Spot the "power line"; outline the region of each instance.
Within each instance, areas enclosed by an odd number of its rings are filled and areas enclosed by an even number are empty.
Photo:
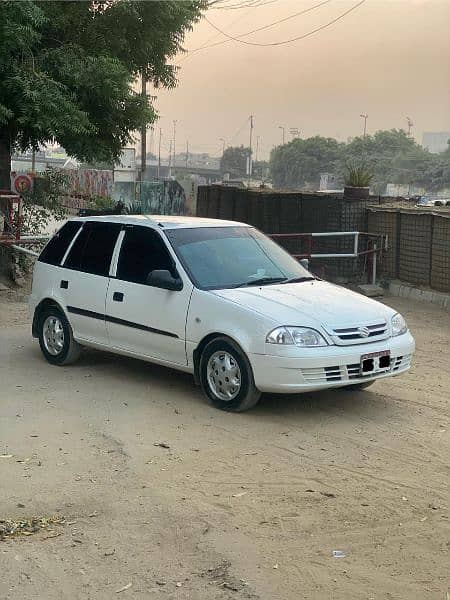
[[[230,35],[226,33],[214,24],[204,15],[204,19],[215,29],[226,37],[242,44],[261,47],[278,46],[301,40],[306,38],[332,25],[340,20],[363,4],[367,0],[360,0],[358,3],[334,19],[327,23],[307,33],[300,36],[279,42],[267,43],[261,43],[249,42]]]
[[[209,37],[204,45],[200,47],[187,52],[178,62],[177,65],[183,62],[187,59],[194,53],[202,49],[225,43],[231,40],[221,40],[220,42],[216,42],[212,44],[208,43],[217,38],[222,34],[216,32],[215,34]],[[240,15],[230,23],[229,27],[231,27],[237,23],[242,19],[252,12],[252,7],[242,15]]]
[[[312,11],[332,1],[333,0],[323,0],[323,1],[313,6],[303,10],[296,13],[273,22],[266,25],[247,32],[234,37],[229,36],[228,39],[219,41],[212,44],[206,44],[193,50],[189,52],[189,56],[190,55],[200,50],[217,46],[232,41],[237,38],[241,38],[246,37],[254,33],[270,28],[287,21]],[[209,20],[205,17],[209,24],[215,27]],[[216,28],[219,32],[227,36],[228,34],[220,31]],[[234,21],[230,26],[234,24]]]
[[[244,122],[239,128],[234,135],[230,138],[229,137],[229,142],[232,142],[242,131],[246,126],[248,122],[248,117],[247,117]]]
[[[252,0],[242,1],[235,4],[226,4],[226,0],[214,0],[209,3],[209,9],[224,10],[240,10],[248,7],[257,8],[279,1],[277,0],[267,0],[263,2],[260,0]]]

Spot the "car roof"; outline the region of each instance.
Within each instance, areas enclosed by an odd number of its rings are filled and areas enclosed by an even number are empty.
[[[93,221],[140,225],[147,226],[154,228],[158,227],[165,229],[192,228],[207,227],[220,227],[241,226],[248,227],[249,225],[244,223],[233,221],[199,217],[159,215],[107,215],[105,216],[95,216],[77,217],[70,220],[83,221]]]

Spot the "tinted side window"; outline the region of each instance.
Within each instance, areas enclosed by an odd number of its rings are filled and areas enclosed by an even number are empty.
[[[82,225],[82,223],[78,221],[67,221],[64,225],[51,239],[45,247],[40,255],[38,261],[54,265],[59,265],[73,238]]]
[[[168,270],[172,272],[174,267],[173,261],[164,243],[158,233],[148,228],[136,226],[131,228],[126,231],[122,244],[118,263],[117,274],[117,278],[127,281],[144,284],[150,272],[154,270]]]
[[[77,238],[65,262],[66,267],[97,275],[108,276],[112,256],[117,238],[121,228],[120,224],[106,223],[95,223],[93,222],[84,224],[83,230]]]

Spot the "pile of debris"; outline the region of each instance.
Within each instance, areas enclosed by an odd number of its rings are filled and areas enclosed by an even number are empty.
[[[18,519],[20,520],[8,519],[4,520],[0,519],[0,541],[4,541],[8,539],[20,536],[30,536],[42,530],[46,530],[51,533],[51,525],[61,525],[65,524],[65,519],[62,517],[34,517],[29,519]]]

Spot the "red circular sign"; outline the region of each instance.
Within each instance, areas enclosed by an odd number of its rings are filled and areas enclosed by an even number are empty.
[[[31,187],[31,181],[29,177],[25,175],[20,175],[15,178],[14,183],[15,190],[19,193],[23,193],[29,191]]]

